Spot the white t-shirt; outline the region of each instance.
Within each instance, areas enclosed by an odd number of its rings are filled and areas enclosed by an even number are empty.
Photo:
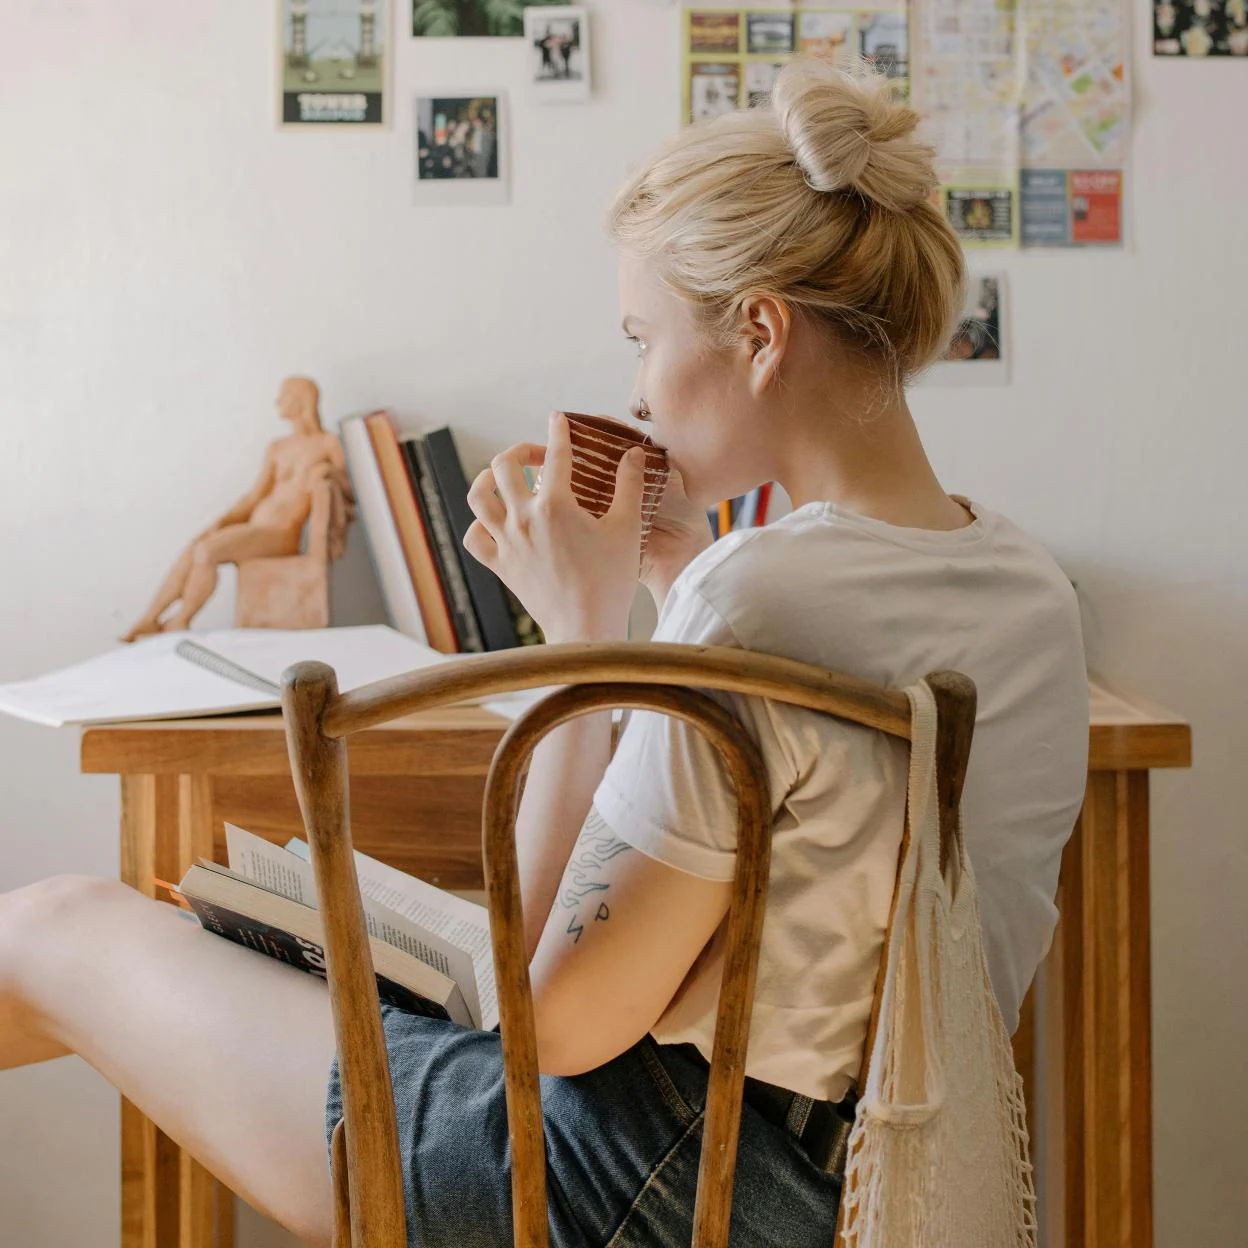
[[[965,672],[977,686],[977,721],[963,797],[963,834],[978,881],[982,922],[992,981],[1008,1030],[1016,1029],[1021,999],[1052,938],[1060,854],[1081,808],[1087,774],[1089,694],[1078,607],[1072,585],[1043,546],[1004,517],[956,495],[972,511],[974,523],[950,532],[905,528],[846,512],[830,502],[810,502],[769,525],[727,535],[694,560],[671,587],[653,639],[730,646],[789,657],[900,688],[942,668]],[[747,1064],[749,1075],[822,1099],[839,1100],[857,1075],[891,899],[904,819],[909,750],[906,741],[817,712],[756,698],[714,693],[748,728],[766,760],[774,816],[771,871]],[[656,712],[633,712],[593,801],[616,836],[657,860],[707,879],[732,879],[735,859],[735,799],[721,762],[696,730]],[[699,956],[651,1034],[663,1043],[692,1042],[710,1057],[723,953],[723,926]]]

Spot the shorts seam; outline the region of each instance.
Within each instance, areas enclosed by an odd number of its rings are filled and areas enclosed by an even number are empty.
[[[620,1238],[629,1227],[642,1200],[652,1185],[689,1138],[701,1124],[703,1116],[700,1112],[695,1116],[672,1146],[654,1167],[634,1199],[616,1230],[603,1248],[619,1248]]]
[[[696,1121],[701,1114],[691,1106],[677,1088],[657,1053],[655,1042],[648,1036],[640,1049],[640,1053],[647,1070],[664,1100],[677,1116],[679,1120],[687,1126]]]

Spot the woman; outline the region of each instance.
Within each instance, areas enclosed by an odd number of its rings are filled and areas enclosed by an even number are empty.
[[[1076,604],[1070,585],[1044,549],[1002,516],[939,485],[904,400],[904,383],[942,351],[960,306],[963,271],[958,243],[931,202],[931,153],[913,138],[915,119],[882,82],[798,59],[781,73],[770,108],[738,112],[680,134],[623,190],[613,212],[625,330],[640,356],[634,411],[668,450],[675,472],[639,574],[661,608],[656,638],[767,650],[900,686],[942,667],[967,672],[979,687],[978,730],[965,789],[963,826],[976,871],[994,987],[1008,1027],[1052,933],[1058,859],[1082,800],[1087,744],[1087,689]],[[560,727],[535,753],[519,817],[518,840],[543,1081],[553,1242],[559,1245],[687,1245],[733,848],[733,800],[709,750],[680,724],[637,712],[609,762],[609,720],[601,714]],[[239,1194],[313,1245],[329,1243],[331,1215],[325,1141],[339,1114],[332,1028],[322,984],[213,937],[111,881],[58,878],[0,898],[0,1065],[80,1053]],[[834,1122],[858,1066],[903,825],[907,749],[883,734],[789,707],[724,696],[758,741],[768,768],[774,811],[773,864],[750,1049],[733,1222],[735,1245],[826,1245],[836,1215],[841,1163],[808,1122]],[[549,447],[521,445],[500,454],[473,484],[467,550],[502,576],[553,641],[623,639],[638,574],[640,464],[625,460],[609,515],[596,521],[572,501],[567,426],[552,417]],[[409,1237],[417,1245],[510,1243],[509,1178],[498,1036],[385,1010],[406,1167]],[[771,525],[709,543],[703,506],[768,480],[782,483],[795,509]],[[528,492],[522,467],[541,462],[542,492]]]

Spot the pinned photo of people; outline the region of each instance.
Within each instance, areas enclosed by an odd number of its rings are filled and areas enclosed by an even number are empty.
[[[972,275],[969,281],[967,297],[962,316],[943,358],[948,361],[987,360],[1002,359],[1000,309],[1000,277],[995,274]]]
[[[387,125],[388,0],[278,0],[281,29],[279,81],[279,124],[283,126],[314,125]]]
[[[530,50],[531,79],[535,97],[544,102],[586,100],[590,92],[589,16],[585,8],[566,6],[552,7],[532,7],[526,10],[524,18],[525,38]]]
[[[941,359],[922,375],[920,383],[941,386],[988,386],[1009,384],[1009,362],[1007,348],[1006,283],[1003,272],[982,272],[969,274],[963,306],[956,329]]]
[[[417,202],[496,203],[506,199],[505,148],[503,130],[503,97],[499,94],[452,95],[448,93],[416,98],[416,162]]]

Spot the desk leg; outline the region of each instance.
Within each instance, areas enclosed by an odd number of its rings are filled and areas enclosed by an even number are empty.
[[[233,1248],[233,1197],[208,1172],[164,1134],[131,1103],[123,1098],[121,1128],[121,1248]],[[212,857],[211,782],[207,776],[122,775],[121,879],[146,896],[156,896],[155,879],[176,882],[198,856]]]
[[[1066,1243],[1073,1248],[1152,1248],[1152,1195],[1148,772],[1091,773],[1080,822],[1063,858],[1060,897],[1063,930],[1064,1102]]]

